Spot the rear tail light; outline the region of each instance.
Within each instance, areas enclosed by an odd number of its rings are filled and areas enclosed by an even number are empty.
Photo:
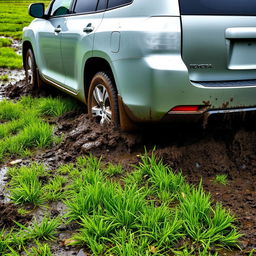
[[[204,112],[206,107],[204,106],[197,105],[193,105],[191,106],[177,106],[173,108],[169,111],[169,114],[176,113],[200,113]]]

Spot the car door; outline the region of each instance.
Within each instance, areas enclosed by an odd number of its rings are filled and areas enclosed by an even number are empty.
[[[49,15],[48,19],[44,22],[42,27],[38,28],[38,39],[39,47],[41,55],[42,66],[41,71],[42,75],[47,79],[57,83],[63,85],[65,81],[65,73],[63,70],[63,65],[61,53],[61,43],[60,39],[61,35],[61,32],[65,25],[65,16],[69,14],[72,0],[56,0],[52,2],[52,3],[49,9]]]
[[[95,33],[101,22],[103,18],[104,11],[106,7],[106,0],[76,0],[74,3],[72,16],[66,17],[65,20],[65,26],[61,32],[61,47],[63,62],[63,66],[66,76],[65,87],[75,92],[79,92],[79,86],[81,86],[81,81],[83,81],[83,77],[84,71],[83,69],[86,59],[92,56],[93,46]]]
[[[183,59],[189,70],[190,80],[197,82],[202,81],[220,81],[249,80],[256,79],[256,1],[248,0],[216,0],[212,1],[206,0],[180,0],[180,6],[181,17],[183,33],[182,31],[183,38],[182,53]],[[229,86],[225,83],[209,84],[209,86]],[[237,83],[238,86],[248,85],[246,83]]]

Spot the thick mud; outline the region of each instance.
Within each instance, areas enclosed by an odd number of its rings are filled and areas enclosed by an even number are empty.
[[[87,154],[93,154],[97,156],[102,156],[103,161],[109,161],[123,164],[128,172],[132,169],[131,165],[139,161],[138,155],[143,154],[146,147],[148,151],[154,150],[157,155],[163,159],[166,164],[176,170],[181,169],[189,182],[196,184],[202,179],[205,189],[210,192],[214,200],[219,201],[237,217],[237,224],[244,235],[241,240],[241,247],[243,251],[232,252],[232,255],[244,255],[251,250],[256,247],[256,129],[253,117],[247,122],[241,120],[229,121],[226,126],[224,121],[216,122],[204,129],[199,126],[182,125],[176,128],[170,125],[145,125],[139,130],[134,133],[124,133],[112,126],[101,126],[87,117],[86,113],[76,112],[70,112],[53,122],[56,126],[55,133],[63,136],[63,141],[54,147],[43,152],[37,154],[31,159],[46,163],[49,167],[53,168],[63,163],[74,161],[77,156]],[[12,99],[16,99],[23,95],[27,95],[32,92],[26,86],[24,81],[14,85],[5,86],[5,96]],[[217,174],[228,174],[228,185],[217,184],[213,181]],[[44,91],[32,93],[39,97],[49,94]]]
[[[5,203],[0,203],[0,217],[1,215],[0,222],[0,229],[9,227],[16,226],[16,223],[14,222],[20,222],[18,223],[24,224],[31,220],[32,218],[32,216],[28,214],[27,214],[24,216],[20,215],[18,212],[18,207],[13,204],[9,203],[3,204]]]

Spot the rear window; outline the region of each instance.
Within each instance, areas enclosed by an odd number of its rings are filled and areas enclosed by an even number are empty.
[[[181,14],[186,15],[246,15],[244,16],[251,15],[256,15],[256,0],[180,0],[180,6]]]

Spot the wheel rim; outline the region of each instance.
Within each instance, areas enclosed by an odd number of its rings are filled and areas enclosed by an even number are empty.
[[[95,87],[92,94],[92,96],[93,98],[91,111],[93,116],[97,118],[99,120],[100,124],[110,123],[112,119],[112,112],[110,102],[110,98],[106,88],[102,85],[100,84],[96,86]]]
[[[33,84],[34,78],[33,71],[33,67],[32,60],[31,56],[28,56],[27,63],[27,71],[26,69],[27,73],[27,80],[28,84],[31,84],[29,85]]]

